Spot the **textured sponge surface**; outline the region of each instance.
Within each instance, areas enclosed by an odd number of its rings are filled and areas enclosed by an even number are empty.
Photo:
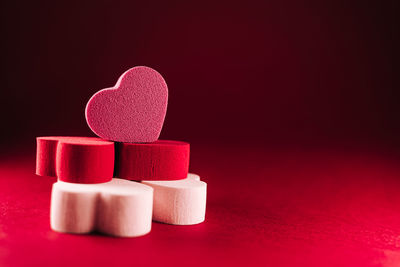
[[[100,137],[109,140],[120,142],[152,142],[157,140],[160,134],[164,121],[167,107],[168,95],[168,90],[166,82],[158,72],[148,67],[142,66],[138,66],[130,69],[123,74],[114,87],[101,90],[93,95],[87,104],[85,113],[87,122],[92,131]]]
[[[96,230],[99,232],[114,236],[131,237],[147,234],[151,229],[153,190],[151,187],[135,182],[118,179],[112,179],[110,182],[98,184],[86,184],[66,183],[58,181],[53,185],[51,201],[51,210],[50,214],[51,222],[51,228],[56,231],[71,233],[88,233]]]
[[[116,160],[115,177],[133,180],[174,180],[183,179],[187,177],[189,165],[190,146],[189,143],[177,141],[158,140],[157,142],[143,144],[133,143],[116,143]]]
[[[189,173],[186,179],[171,181],[143,181],[141,182],[154,188],[153,215],[153,220],[164,223],[180,225],[188,225],[202,223],[205,219],[206,207],[207,183],[201,181],[199,176],[194,174]]]
[[[77,183],[100,183],[110,181],[112,178],[114,167],[114,143],[109,141],[103,140],[99,138],[83,137],[37,137],[37,147],[36,170],[36,175],[58,177],[61,181]]]

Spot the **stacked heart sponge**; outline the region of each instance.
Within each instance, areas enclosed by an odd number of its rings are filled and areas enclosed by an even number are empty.
[[[168,96],[168,88],[162,76],[153,69],[143,66],[130,69],[121,76],[114,87],[101,90],[91,97],[86,107],[86,120],[92,131],[100,137],[37,137],[36,175],[58,177],[52,188],[50,216],[51,228],[56,231],[71,233],[89,233],[95,231],[114,236],[131,237],[144,235],[150,232],[152,220],[168,224],[187,225],[201,223],[205,218],[207,184],[201,181],[198,175],[188,173],[189,166],[190,146],[187,142],[158,140],[165,118]]]

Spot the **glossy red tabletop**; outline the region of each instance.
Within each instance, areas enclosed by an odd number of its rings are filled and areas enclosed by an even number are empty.
[[[400,266],[400,155],[386,149],[278,148],[258,148],[226,146],[192,146],[191,171],[199,174],[208,184],[208,197],[206,222],[192,226],[177,226],[153,223],[151,234],[137,238],[115,238],[96,234],[88,235],[61,234],[51,230],[49,224],[50,191],[54,178],[34,176],[35,159],[33,151],[19,151],[2,156],[0,163],[0,266],[73,266],[79,264],[101,266],[255,266]]]

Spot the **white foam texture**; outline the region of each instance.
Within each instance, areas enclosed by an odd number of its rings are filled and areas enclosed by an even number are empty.
[[[207,185],[205,182],[201,181],[198,175],[189,173],[187,178],[182,180],[164,181],[142,181],[142,183],[150,186],[154,189],[153,212],[153,220],[156,221],[169,224],[182,225],[189,225],[201,223],[205,220],[207,189]]]
[[[96,184],[80,184],[68,183],[59,181],[53,184],[51,200],[51,209],[50,214],[51,228],[56,231],[61,232],[82,234],[96,231],[109,235],[123,237],[134,237],[143,235],[149,233],[151,229],[153,198],[153,190],[151,187],[135,182],[115,178],[111,181],[106,183]]]

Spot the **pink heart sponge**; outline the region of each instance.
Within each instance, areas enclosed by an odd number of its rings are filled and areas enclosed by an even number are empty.
[[[120,142],[133,142],[137,143],[152,142],[156,141],[159,137],[164,121],[167,107],[168,97],[168,90],[166,82],[158,72],[151,68],[143,66],[139,66],[130,69],[122,74],[114,87],[101,90],[94,94],[88,102],[86,108],[85,114],[88,125],[95,134],[104,139]]]

